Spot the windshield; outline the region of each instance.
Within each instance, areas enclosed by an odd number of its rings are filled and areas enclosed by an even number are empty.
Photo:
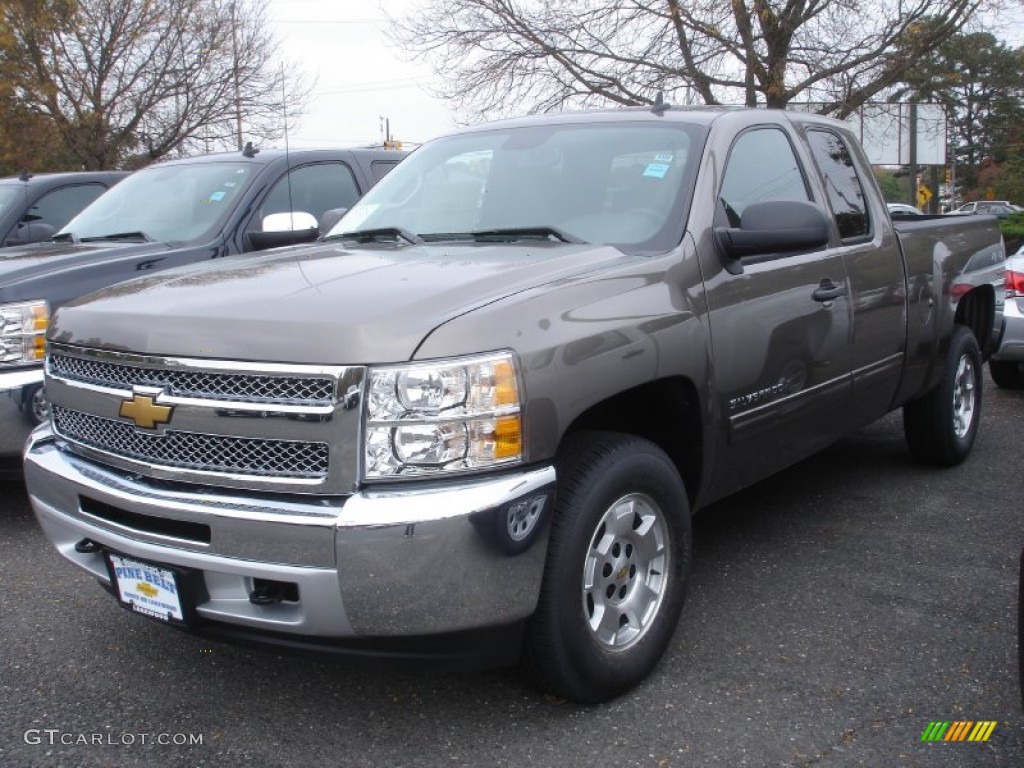
[[[58,234],[69,233],[82,240],[108,238],[112,236],[139,233],[152,240],[160,242],[189,242],[209,237],[231,210],[234,199],[242,194],[257,171],[252,164],[231,161],[150,166],[129,176],[102,195],[70,221]]]
[[[543,125],[489,130],[447,137],[424,145],[394,169],[336,224],[328,236],[389,229],[430,241],[469,239],[466,235],[485,233],[491,241],[502,234],[540,236],[551,230],[559,240],[615,245],[628,250],[664,250],[677,244],[682,236],[684,209],[696,164],[694,157],[703,128],[674,122],[646,122]]]

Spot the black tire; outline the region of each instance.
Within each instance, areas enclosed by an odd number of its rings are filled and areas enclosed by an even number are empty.
[[[999,387],[1007,389],[1024,389],[1024,364],[1016,361],[1003,361],[989,360],[989,369],[993,380]]]
[[[23,410],[33,425],[37,425],[48,419],[50,413],[49,404],[45,397],[45,392],[41,384],[25,388],[23,395]]]
[[[690,508],[683,483],[669,457],[649,440],[614,433],[589,432],[570,437],[557,459],[558,488],[542,589],[537,610],[528,627],[524,659],[543,691],[586,705],[612,699],[642,681],[659,661],[672,637],[684,602],[691,555]]]
[[[922,398],[906,404],[903,408],[904,433],[911,452],[920,461],[943,466],[954,466],[965,460],[972,449],[980,423],[982,404],[982,359],[976,339],[967,327],[956,325],[943,364],[942,375],[938,385]]]

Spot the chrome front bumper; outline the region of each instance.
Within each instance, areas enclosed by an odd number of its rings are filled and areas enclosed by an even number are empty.
[[[90,462],[59,447],[47,425],[36,429],[25,449],[25,477],[33,508],[43,530],[62,555],[109,586],[110,579],[102,552],[80,552],[75,546],[86,539],[107,550],[200,573],[206,593],[195,608],[199,619],[249,629],[321,638],[410,637],[508,625],[528,617],[536,607],[544,565],[556,472],[550,467],[442,484],[434,482],[363,491],[347,497],[270,495],[152,482]],[[263,605],[251,602],[256,579],[296,585],[297,597]],[[522,531],[522,511],[532,509],[536,523],[526,536],[510,537],[508,520],[518,514],[517,534]]]
[[[30,404],[33,392],[43,384],[43,371],[41,367],[33,369],[0,372],[0,458],[19,456],[29,434],[37,423],[32,415]]]

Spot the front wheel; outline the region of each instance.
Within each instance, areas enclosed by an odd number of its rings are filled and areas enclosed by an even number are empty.
[[[530,624],[525,648],[527,662],[544,691],[581,703],[597,703],[609,700],[639,683],[657,663],[670,641],[682,609],[691,554],[690,511],[684,486],[671,460],[652,442],[631,436],[593,432],[572,436],[557,461],[558,489],[543,586],[537,610]]]
[[[970,330],[958,324],[954,329],[943,365],[943,373],[938,385],[922,398],[906,404],[903,409],[905,436],[912,454],[921,461],[946,466],[953,466],[965,460],[972,448],[980,424],[982,400],[982,360],[977,342]]]

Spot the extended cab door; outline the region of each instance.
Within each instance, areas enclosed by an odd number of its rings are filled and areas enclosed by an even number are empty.
[[[714,486],[724,493],[750,483],[805,456],[842,434],[842,420],[833,414],[849,394],[851,315],[847,277],[841,255],[826,247],[794,252],[758,253],[743,258],[733,270],[722,268],[722,251],[705,236],[702,256],[719,413],[725,423],[725,444],[720,448]],[[739,228],[750,205],[772,201],[813,201],[806,162],[788,134],[777,125],[757,125],[740,132],[731,144],[722,174],[713,226]]]
[[[820,172],[841,245],[836,251],[843,258],[849,283],[849,297],[854,315],[850,349],[850,364],[852,376],[852,396],[846,411],[857,424],[867,423],[888,411],[898,388],[906,352],[906,288],[902,258],[887,211],[874,190],[866,163],[855,152],[853,143],[834,130],[817,126],[806,129],[806,135],[814,162]]]

